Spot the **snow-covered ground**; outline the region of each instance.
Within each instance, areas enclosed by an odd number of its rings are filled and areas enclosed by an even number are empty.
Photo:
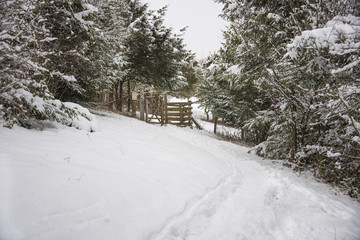
[[[325,185],[305,176],[298,177],[288,169],[284,169],[278,164],[247,153],[248,149],[228,142],[218,140],[208,133],[194,129],[171,126],[154,126],[132,119],[112,114],[97,117],[97,131],[93,133],[57,125],[56,128],[48,128],[42,131],[24,129],[17,127],[11,130],[0,127],[0,240],[25,239],[78,239],[165,240],[185,240],[306,239],[342,239],[353,240],[360,239],[360,204],[343,195],[337,195]]]

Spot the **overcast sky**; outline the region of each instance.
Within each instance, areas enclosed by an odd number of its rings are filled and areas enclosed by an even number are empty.
[[[172,27],[175,31],[187,26],[188,26],[184,39],[188,49],[196,53],[196,54],[199,59],[204,58],[211,52],[218,50],[220,48],[222,40],[222,30],[225,30],[225,21],[221,19],[218,15],[221,14],[222,5],[213,2],[213,0],[144,0],[142,1],[149,4],[149,8],[156,10],[168,4],[168,10],[165,19],[165,26]]]

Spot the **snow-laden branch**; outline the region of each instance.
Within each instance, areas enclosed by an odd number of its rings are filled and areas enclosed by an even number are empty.
[[[98,12],[98,8],[90,4],[84,4],[83,6],[87,8],[87,10],[80,12],[74,14],[74,17],[82,23],[86,23],[87,24],[92,25],[95,24],[91,21],[87,21],[83,19],[83,18],[88,16],[93,13]]]
[[[298,50],[309,47],[311,48],[313,47],[317,49],[328,48],[330,54],[335,55],[341,55],[358,52],[360,49],[360,17],[350,16],[338,16],[333,19],[327,23],[325,27],[311,30],[303,31],[300,36],[296,36],[294,40],[288,46],[288,51],[285,56],[288,56],[295,60],[299,55]]]
[[[343,67],[336,69],[332,70],[331,73],[334,74],[340,73],[351,69],[360,64],[360,59],[357,60],[348,64]]]

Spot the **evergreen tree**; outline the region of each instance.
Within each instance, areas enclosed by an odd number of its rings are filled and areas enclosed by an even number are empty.
[[[110,97],[110,101],[121,98],[123,93],[122,91],[127,71],[125,67],[127,63],[125,55],[125,51],[124,40],[128,34],[128,27],[130,20],[132,17],[129,7],[128,1],[108,0],[91,0],[91,3],[98,7],[98,14],[95,20],[95,26],[101,34],[100,42],[95,49],[97,50],[98,55],[102,56],[103,62],[102,71],[106,79],[107,87],[101,91],[96,93],[101,96],[106,95]],[[121,112],[122,103],[115,105],[115,101],[110,108],[116,111],[118,106]]]
[[[0,43],[0,49],[1,53],[0,64],[1,83],[0,87],[1,109],[1,118],[9,126],[17,122],[30,128],[32,120],[55,120],[70,125],[79,113],[72,104],[66,104],[65,101],[82,102],[94,101],[100,94],[111,89],[114,93],[113,98],[121,98],[123,82],[128,82],[128,92],[130,92],[130,80],[162,88],[175,88],[185,84],[184,78],[181,71],[184,65],[184,60],[188,53],[184,48],[181,35],[173,34],[171,29],[163,26],[163,19],[165,12],[165,8],[156,12],[147,10],[147,5],[135,0],[44,0],[40,1],[20,0],[1,2]]]
[[[48,81],[49,88],[56,98],[65,101],[70,101],[89,100],[99,91],[108,86],[109,83],[104,70],[109,61],[106,54],[106,40],[103,34],[99,34],[98,30],[93,20],[100,14],[98,8],[91,4],[78,0],[69,0],[53,1],[47,0],[41,13],[45,17],[44,25],[50,32],[54,40],[49,44],[44,46],[49,53],[43,59],[47,68],[51,69],[54,73]]]
[[[43,120],[47,119],[54,120],[70,125],[73,118],[77,115],[76,111],[56,100],[48,87],[49,76],[56,74],[46,67],[46,63],[41,59],[49,53],[45,47],[56,40],[48,29],[44,27],[45,17],[41,14],[41,10],[46,6],[46,2],[23,0],[17,1],[7,1],[0,3],[1,12],[0,35],[0,72],[1,76],[0,91],[0,108],[1,118],[5,126],[12,127],[13,124],[17,123],[25,127],[31,127],[34,123],[31,119],[36,119]],[[74,81],[69,76],[61,75],[69,82]]]
[[[9,126],[16,122],[29,127],[32,118],[42,120],[46,119],[55,120],[70,125],[74,117],[78,115],[72,104],[65,105],[64,101],[72,101],[89,100],[102,90],[109,87],[112,82],[107,76],[109,76],[108,66],[114,62],[113,55],[106,40],[108,35],[104,35],[99,25],[94,22],[99,13],[98,8],[91,4],[78,0],[64,0],[54,1],[50,0],[38,1],[17,0],[1,3],[1,49],[2,53],[1,64],[1,97],[2,117]]]
[[[221,106],[222,111],[237,103],[244,106],[252,106],[251,115],[242,110],[236,113],[237,116],[248,116],[238,122],[248,132],[247,137],[254,142],[263,142],[254,149],[258,154],[271,158],[288,158],[294,160],[299,169],[312,168],[318,176],[332,182],[344,185],[349,189],[349,194],[356,195],[360,187],[357,161],[359,153],[359,121],[358,114],[359,98],[358,94],[359,54],[358,44],[359,38],[358,28],[359,3],[355,1],[263,1],[217,0],[224,4],[223,17],[231,23],[225,34],[224,50],[219,52],[224,66],[217,75],[217,79],[231,79],[239,89],[248,90],[239,92],[248,97],[231,102],[235,97],[234,92],[223,92],[226,100]],[[235,74],[229,75],[230,69],[236,69]],[[225,88],[221,85],[214,86],[217,90]],[[253,93],[257,98],[249,98]]]
[[[178,88],[171,92],[171,95],[177,96],[185,98],[190,98],[196,95],[196,90],[197,86],[201,80],[202,78],[202,71],[201,66],[197,60],[195,54],[189,52],[189,56],[185,59],[183,66],[181,70],[186,81],[186,85],[182,87]]]
[[[359,138],[360,134],[359,127],[360,114],[359,109],[360,103],[359,99],[360,87],[358,82],[359,76],[359,62],[360,18],[348,14],[348,16],[336,16],[322,27],[309,31],[304,32],[295,38],[289,46],[289,51],[287,55],[290,59],[290,69],[294,69],[289,73],[290,79],[298,79],[297,85],[302,87],[301,93],[306,105],[306,115],[303,114],[303,122],[298,121],[298,125],[302,127],[298,131],[298,145],[297,164],[302,165],[310,165],[315,166],[318,175],[330,181],[345,184],[353,191],[360,186],[359,179],[354,180],[354,176],[358,176],[357,171],[359,167],[357,163],[360,145]]]
[[[183,61],[188,54],[184,47],[183,41],[181,35],[173,34],[172,29],[164,26],[163,22],[166,11],[166,7],[162,8],[157,11],[148,11],[146,5],[142,5],[138,1],[134,1],[133,5],[130,9],[133,14],[133,20],[129,26],[129,34],[125,41],[125,56],[128,63],[126,67],[128,71],[126,78],[157,87],[165,89],[172,89],[180,86],[184,84],[184,79],[181,72]]]

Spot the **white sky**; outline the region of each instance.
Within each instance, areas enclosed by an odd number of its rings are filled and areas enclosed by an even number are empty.
[[[213,2],[213,0],[143,0],[144,2],[149,3],[149,8],[156,10],[168,4],[168,10],[165,16],[165,25],[172,28],[176,31],[188,25],[184,39],[184,41],[187,46],[187,49],[191,50],[196,53],[197,57],[201,59],[209,55],[209,53],[216,51],[220,48],[222,40],[222,30],[225,30],[225,21],[221,19],[218,15],[221,14],[222,5]]]

